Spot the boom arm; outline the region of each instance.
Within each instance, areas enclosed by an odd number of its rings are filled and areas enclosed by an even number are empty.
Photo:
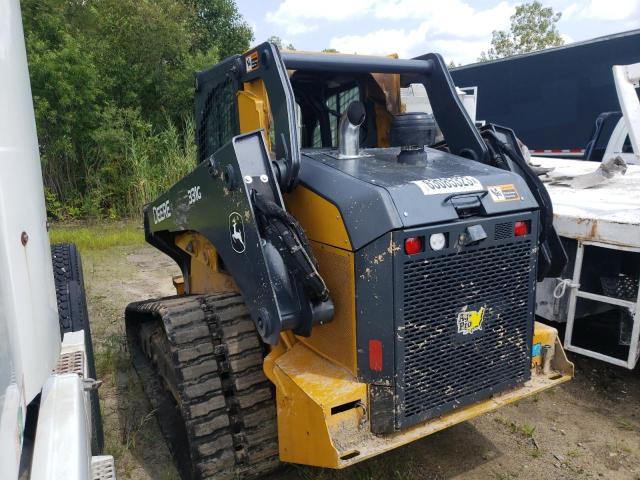
[[[158,199],[145,207],[145,228],[147,241],[175,259],[181,268],[189,293],[189,256],[175,246],[175,235],[187,231],[199,232],[212,244],[241,291],[263,340],[271,344],[277,343],[281,330],[293,330],[297,335],[310,336],[312,325],[329,322],[333,316],[333,305],[323,280],[318,273],[304,233],[286,212],[261,132],[257,131],[235,137]]]

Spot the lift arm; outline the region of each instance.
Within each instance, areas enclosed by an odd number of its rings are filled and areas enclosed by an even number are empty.
[[[309,336],[313,325],[325,323],[332,319],[334,308],[326,287],[316,268],[316,263],[304,233],[295,220],[285,211],[280,189],[269,158],[262,133],[258,131],[234,137],[167,192],[144,208],[146,240],[176,260],[182,271],[188,294],[189,284],[190,257],[175,245],[175,235],[189,231],[200,233],[214,246],[226,270],[236,282],[252,315],[258,331],[265,342],[276,345],[281,331],[292,330],[298,335]]]

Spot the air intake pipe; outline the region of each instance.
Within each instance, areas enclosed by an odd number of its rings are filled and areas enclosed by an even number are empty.
[[[338,158],[343,159],[360,158],[359,146],[360,128],[365,119],[365,108],[362,102],[356,101],[351,103],[347,109],[342,115],[340,119],[338,136],[339,146],[339,151]]]

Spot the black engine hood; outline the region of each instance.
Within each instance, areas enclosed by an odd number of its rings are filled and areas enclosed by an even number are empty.
[[[468,192],[482,192],[477,195],[471,194],[472,199],[478,198],[482,205],[482,215],[491,216],[520,211],[537,209],[538,205],[523,179],[519,175],[437,150],[427,149],[428,158],[426,164],[414,165],[398,163],[397,158],[400,149],[394,148],[361,150],[365,156],[355,159],[338,159],[336,150],[306,150],[302,152],[299,179],[302,184],[331,202],[340,210],[353,248],[358,249],[391,230],[425,226],[458,219],[460,214],[453,204],[469,197]]]

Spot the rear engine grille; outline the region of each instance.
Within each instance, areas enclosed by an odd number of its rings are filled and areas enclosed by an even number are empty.
[[[404,419],[399,422],[407,425],[478,400],[527,380],[530,376],[530,354],[529,347],[532,326],[533,258],[531,241],[525,240],[506,244],[496,244],[483,248],[465,250],[435,258],[422,259],[406,262],[404,266],[404,291],[403,295],[405,334],[404,359]],[[467,335],[458,332],[457,316],[465,307],[469,310],[478,310],[484,306],[482,329]]]

